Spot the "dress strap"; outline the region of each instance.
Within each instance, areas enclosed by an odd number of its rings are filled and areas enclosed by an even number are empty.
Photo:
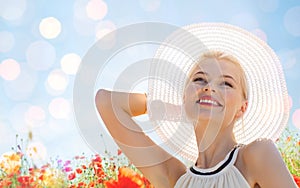
[[[244,145],[240,144],[238,146],[237,144],[234,148],[235,152],[234,150],[232,159],[229,164],[232,165],[234,165],[236,161],[239,151],[239,149]]]

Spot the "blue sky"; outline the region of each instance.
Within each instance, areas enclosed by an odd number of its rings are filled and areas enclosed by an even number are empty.
[[[0,131],[0,154],[9,151],[11,147],[15,145],[15,134],[19,135],[26,140],[30,130],[33,134],[32,144],[44,151],[39,155],[43,157],[56,156],[67,158],[83,153],[91,153],[90,149],[81,136],[74,119],[72,102],[73,85],[76,74],[72,68],[78,67],[78,63],[100,36],[109,31],[135,23],[152,21],[172,24],[178,26],[202,22],[223,22],[236,25],[256,34],[267,42],[279,56],[284,70],[291,102],[290,118],[288,126],[294,129],[300,129],[300,27],[300,2],[296,0],[247,0],[243,1],[233,0],[198,0],[192,1],[148,0],[125,1],[109,0],[66,0],[62,1],[56,0],[51,1],[47,0],[0,0]],[[111,87],[119,72],[127,65],[136,60],[151,56],[156,47],[150,45],[130,48],[118,60],[118,57],[111,61],[97,83],[97,87]],[[55,34],[47,33],[49,24],[53,23],[49,18],[53,17]],[[45,27],[41,26],[44,19]],[[120,63],[122,59],[127,63]],[[106,140],[107,144],[113,140]]]

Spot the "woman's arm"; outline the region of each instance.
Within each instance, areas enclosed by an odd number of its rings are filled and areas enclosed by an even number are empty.
[[[247,165],[253,180],[262,188],[270,188],[268,187],[277,188],[287,187],[290,188],[298,188],[294,181],[285,164],[281,157],[281,156],[273,141],[265,139],[259,140],[248,145],[246,157],[247,159]]]
[[[151,182],[158,187],[170,187],[170,183],[177,180],[178,177],[174,177],[174,172],[169,172],[170,166],[178,166],[179,172],[178,176],[185,171],[185,167],[180,162],[154,143],[148,136],[144,134],[142,130],[132,119],[132,117],[144,114],[147,110],[146,105],[146,96],[143,94],[110,91],[101,89],[96,93],[96,106],[105,124],[111,135],[124,153],[142,172]]]

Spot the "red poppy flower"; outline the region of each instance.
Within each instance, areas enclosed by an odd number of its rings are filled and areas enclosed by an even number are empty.
[[[21,176],[17,178],[18,182],[22,185],[24,186],[28,186],[32,183],[33,183],[34,180],[33,179],[31,176],[28,176],[24,175],[26,176]]]
[[[82,169],[78,168],[76,169],[76,173],[81,174],[82,173]]]
[[[76,178],[76,174],[73,172],[69,174],[68,177],[69,180],[72,180]]]
[[[84,165],[80,166],[83,168],[81,169],[85,169],[84,170],[88,168]]]

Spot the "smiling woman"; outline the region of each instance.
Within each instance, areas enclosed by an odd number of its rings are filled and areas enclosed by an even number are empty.
[[[203,186],[208,187],[210,183],[226,185],[226,187],[249,187],[249,184],[254,184],[241,175],[239,172],[246,173],[245,164],[238,165],[234,163],[241,163],[241,156],[237,157],[237,153],[242,153],[247,150],[236,142],[233,129],[235,123],[246,111],[248,102],[246,96],[247,91],[245,85],[240,84],[245,80],[243,71],[237,61],[233,58],[225,58],[230,56],[218,51],[211,51],[204,54],[199,62],[193,68],[191,72],[190,80],[185,88],[184,97],[184,106],[186,115],[193,124],[195,128],[195,133],[198,146],[199,155],[195,165],[177,181],[176,187],[190,187]],[[221,150],[227,150],[228,154],[224,159],[224,154],[217,156],[211,153],[217,152],[222,153]],[[210,175],[214,175],[214,179],[209,180],[205,180]],[[217,147],[224,147],[218,151]],[[235,165],[238,169],[238,172],[234,167]],[[223,174],[219,173],[224,170]]]
[[[148,97],[144,94],[110,91],[102,89],[97,92],[96,99],[96,106],[106,126],[113,137],[122,150],[128,157],[156,187],[297,187],[294,182],[273,142],[278,138],[281,132],[286,125],[288,117],[288,98],[284,79],[278,58],[269,46],[261,40],[246,31],[234,26],[220,23],[204,23],[187,26],[183,28],[201,40],[198,44],[179,31],[174,32],[166,41],[170,44],[174,41],[183,41],[182,48],[185,53],[179,55],[177,50],[169,46],[163,45],[159,48],[155,57],[159,62],[152,68]],[[167,152],[149,138],[132,118],[141,115],[147,112],[150,116],[153,126],[164,143],[172,149],[173,153]],[[181,109],[177,119],[168,119],[171,108],[178,108],[179,105]],[[178,155],[193,162],[193,166],[188,168],[175,157]],[[153,103],[161,105],[158,110]],[[191,49],[191,54],[185,54]],[[278,171],[282,172],[279,176]]]

